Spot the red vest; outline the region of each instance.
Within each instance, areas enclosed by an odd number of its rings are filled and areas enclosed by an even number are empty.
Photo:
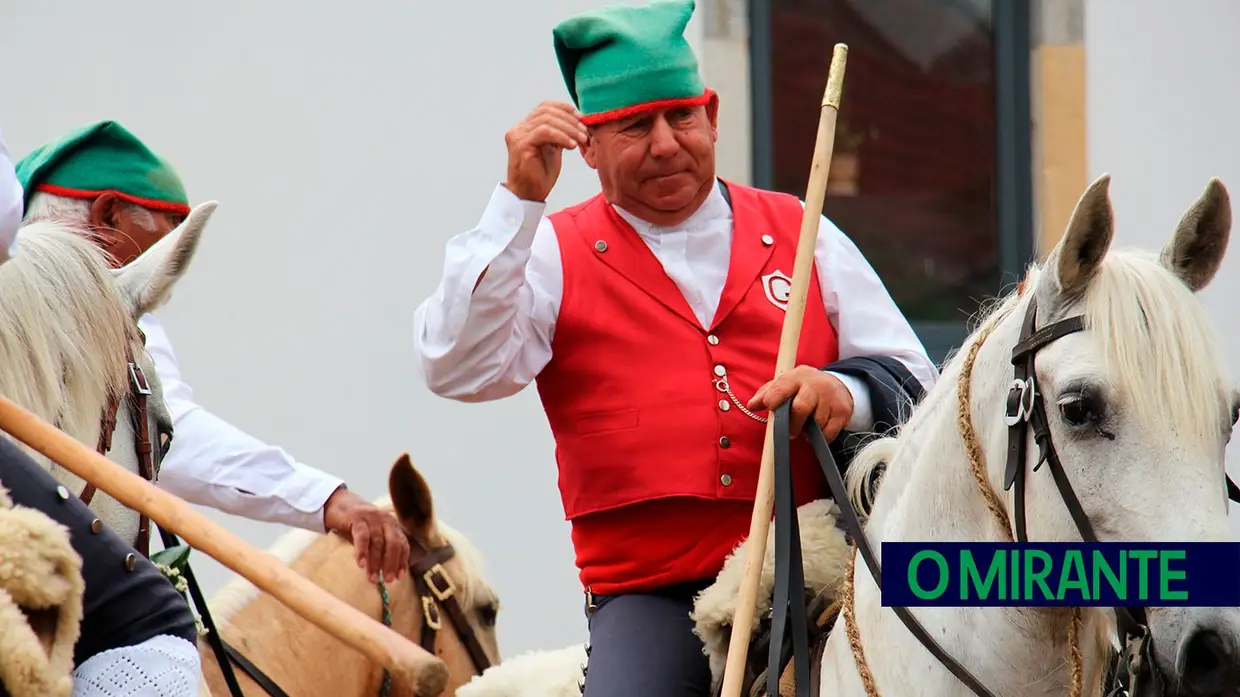
[[[795,197],[729,183],[734,222],[730,264],[719,307],[709,330],[703,328],[674,282],[645,243],[601,195],[550,216],[558,238],[563,270],[563,295],[554,332],[551,361],[537,377],[536,384],[554,437],[564,511],[573,528],[573,539],[582,583],[598,595],[637,591],[667,584],[710,578],[718,573],[727,555],[747,536],[767,425],[745,414],[718,385],[722,376],[741,405],[773,377],[785,310],[777,303],[787,295],[804,210]],[[824,309],[815,265],[796,362],[822,367],[838,359],[837,337]],[[799,505],[823,496],[828,489],[807,442],[798,438],[792,449],[795,493]]]

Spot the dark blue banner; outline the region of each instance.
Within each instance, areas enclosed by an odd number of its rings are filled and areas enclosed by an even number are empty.
[[[883,542],[881,546],[882,606],[1172,606],[1227,607],[1240,606],[1240,543],[955,543]]]

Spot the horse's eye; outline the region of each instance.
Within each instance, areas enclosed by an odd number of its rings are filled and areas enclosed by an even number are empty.
[[[496,626],[498,610],[494,605],[487,604],[478,608],[477,611],[480,623],[485,627],[489,628]]]
[[[1065,424],[1070,427],[1077,428],[1094,425],[1099,421],[1101,416],[1094,400],[1080,393],[1065,394],[1058,402],[1058,406]]]

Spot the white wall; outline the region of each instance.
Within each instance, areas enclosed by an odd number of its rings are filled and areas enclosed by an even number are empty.
[[[0,26],[0,64],[6,67],[0,119],[15,157],[77,125],[105,117],[119,120],[177,165],[194,201],[221,201],[193,267],[163,315],[185,374],[205,406],[319,468],[338,474],[368,499],[385,493],[388,468],[406,450],[435,489],[440,514],[480,545],[502,598],[501,641],[505,654],[583,640],[582,597],[558,494],[550,434],[533,388],[501,404],[463,405],[437,398],[424,388],[415,369],[411,333],[413,308],[438,284],[446,239],[474,224],[505,169],[504,132],[543,99],[567,100],[551,46],[551,27],[565,16],[600,4],[598,0],[542,0],[519,3],[354,3],[143,2],[62,2],[6,2]],[[594,174],[572,153],[550,202],[554,208],[577,202],[599,190]],[[282,531],[276,527],[215,514],[214,518],[255,545],[266,547]],[[195,564],[210,594],[229,572],[203,555]],[[701,47],[701,22],[695,19],[689,35]]]
[[[1158,250],[1169,238],[1179,218],[1202,192],[1209,178],[1216,175],[1231,189],[1234,206],[1240,207],[1240,134],[1235,116],[1240,112],[1240,92],[1236,88],[1236,66],[1240,64],[1240,44],[1235,43],[1234,28],[1240,25],[1240,4],[1232,0],[1196,0],[1172,3],[1165,0],[1086,0],[1085,25],[1089,180],[1109,171],[1113,175],[1111,189],[1117,222],[1117,243]],[[1202,294],[1227,349],[1232,370],[1240,376],[1240,319],[1234,300],[1240,292],[1240,256],[1234,227],[1232,249],[1217,277]],[[1239,438],[1230,445],[1232,478],[1240,478],[1240,466],[1233,464],[1240,450]],[[1240,518],[1233,503],[1233,527],[1240,533]]]

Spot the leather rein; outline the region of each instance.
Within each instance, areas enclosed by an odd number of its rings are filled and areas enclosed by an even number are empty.
[[[450,542],[430,550],[410,536],[411,552],[409,567],[415,589],[421,603],[423,622],[419,645],[434,656],[439,631],[443,628],[441,607],[468,652],[477,676],[492,665],[458,600],[457,588],[443,566],[456,555]],[[162,459],[172,441],[171,425],[165,428],[157,424],[161,446],[157,453],[152,441],[148,402],[152,390],[130,347],[127,354],[130,388],[126,396],[113,395],[104,407],[97,452],[105,456],[111,449],[122,398],[126,402],[134,431],[139,475],[153,484],[157,476]],[[183,572],[207,633],[206,638],[213,650],[232,697],[245,697],[230,664],[235,663],[272,697],[290,697],[287,693],[250,661],[220,636],[192,571],[187,563]],[[138,553],[149,559],[151,522],[147,514],[140,514],[138,532],[135,544]],[[384,624],[390,625],[389,597],[384,583],[381,579],[377,585],[383,598]],[[88,507],[98,489],[94,484],[88,482],[78,498]],[[165,548],[181,544],[176,536],[160,529]],[[392,683],[386,669],[380,696],[386,696]],[[132,571],[136,560],[129,556],[125,567]],[[146,335],[138,328],[138,335],[145,345]],[[102,522],[96,519],[92,525],[101,526]]]
[[[1006,401],[1005,422],[1009,429],[1004,491],[1014,488],[1016,541],[1027,542],[1025,493],[1027,444],[1030,430],[1039,449],[1039,458],[1032,468],[1033,473],[1046,464],[1082,538],[1089,543],[1099,540],[1069,481],[1053,443],[1043,394],[1037,389],[1034,364],[1037,352],[1057,339],[1085,330],[1084,316],[1076,315],[1036,329],[1037,301],[1031,298],[1024,317],[1020,337],[1010,356],[1014,374]],[[792,498],[789,441],[790,399],[775,411],[776,558],[789,563],[777,565],[772,635],[783,636],[785,623],[791,624],[796,670],[797,697],[809,696],[808,643],[802,638],[808,630],[804,608],[794,601],[792,590],[803,586],[797,515]],[[1146,685],[1161,687],[1163,679],[1155,667],[1145,607],[1113,607],[1123,647],[1109,667],[1109,678],[1116,685],[1108,697],[1163,693],[1147,691]],[[849,533],[875,582],[881,587],[881,568],[821,429],[805,428],[806,433]],[[978,697],[995,697],[970,671],[949,655],[906,608],[893,606],[892,610],[919,642]],[[778,641],[772,640],[767,677],[767,695],[778,695],[779,662]],[[1226,487],[1229,499],[1240,503],[1240,488],[1226,475]]]

